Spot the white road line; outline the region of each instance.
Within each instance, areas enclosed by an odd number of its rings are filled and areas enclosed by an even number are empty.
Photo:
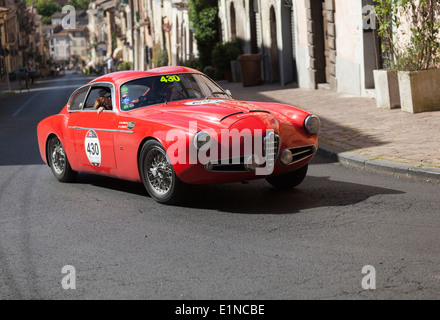
[[[14,114],[13,113],[12,117],[16,117],[21,111],[37,97],[41,92],[37,92],[37,93],[26,101],[20,108],[16,110]]]

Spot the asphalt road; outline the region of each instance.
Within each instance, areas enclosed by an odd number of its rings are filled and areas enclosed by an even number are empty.
[[[40,82],[35,91],[10,96],[0,101],[0,299],[316,299],[440,299],[440,185],[379,175],[345,167],[321,157],[315,158],[304,183],[294,191],[276,192],[264,181],[195,187],[190,196],[181,206],[161,206],[147,196],[142,185],[98,176],[80,174],[74,184],[59,183],[41,159],[37,148],[36,125],[44,117],[59,112],[74,89],[88,81],[83,76],[69,75],[50,81]],[[374,274],[361,272],[366,265],[375,267],[376,289],[363,289],[363,278]],[[75,289],[63,289],[62,280],[74,275]],[[75,274],[71,269],[62,273],[63,266],[74,266]]]

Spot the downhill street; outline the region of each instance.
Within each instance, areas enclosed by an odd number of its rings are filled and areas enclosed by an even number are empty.
[[[40,120],[61,110],[72,92],[92,78],[70,74],[63,77],[42,81],[30,91],[2,98],[0,106],[0,299],[321,299],[440,299],[440,246],[439,185],[347,168],[320,155],[314,159],[304,183],[293,191],[277,192],[264,180],[242,183],[195,187],[186,201],[180,206],[163,206],[148,197],[143,185],[81,173],[74,184],[59,183],[40,157],[37,144],[36,127]],[[376,290],[364,290],[361,284],[364,276],[361,269],[367,265],[374,266],[376,273]],[[62,288],[63,268],[68,264],[76,269],[76,290]]]

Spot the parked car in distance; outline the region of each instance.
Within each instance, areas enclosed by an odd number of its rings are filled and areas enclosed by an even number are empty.
[[[9,73],[9,79],[13,81],[19,79],[17,78],[25,79],[26,74],[28,74],[30,80],[33,81],[39,77],[39,71],[33,68],[19,68]]]

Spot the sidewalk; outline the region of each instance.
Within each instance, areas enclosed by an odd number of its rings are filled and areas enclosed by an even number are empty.
[[[20,90],[19,82],[15,80],[14,81],[10,81],[10,90],[5,76],[0,81],[0,99],[6,96],[16,93],[20,93]],[[24,80],[22,84],[23,88],[21,92],[28,92],[28,89],[25,88],[25,83]],[[36,86],[35,85],[31,83],[29,83],[29,89],[30,89]]]
[[[8,96],[14,94],[26,93],[34,91],[39,89],[44,84],[51,81],[55,81],[63,75],[59,76],[40,77],[33,82],[35,83],[29,82],[29,88],[26,88],[25,81],[22,81],[21,86],[22,84],[22,88],[20,91],[20,85],[19,81],[15,80],[10,80],[9,87],[5,77],[0,80],[0,99]]]
[[[241,83],[220,82],[223,87],[230,90],[234,99],[243,100],[284,103],[299,107],[315,114],[320,117],[322,124],[319,139],[320,151],[344,164],[357,166],[369,170],[384,173],[440,182],[440,111],[415,114],[406,113],[398,109],[389,110],[376,108],[376,99],[350,96],[323,89],[319,90],[312,90],[292,88],[282,88],[278,85],[267,85],[251,87],[243,87]]]

